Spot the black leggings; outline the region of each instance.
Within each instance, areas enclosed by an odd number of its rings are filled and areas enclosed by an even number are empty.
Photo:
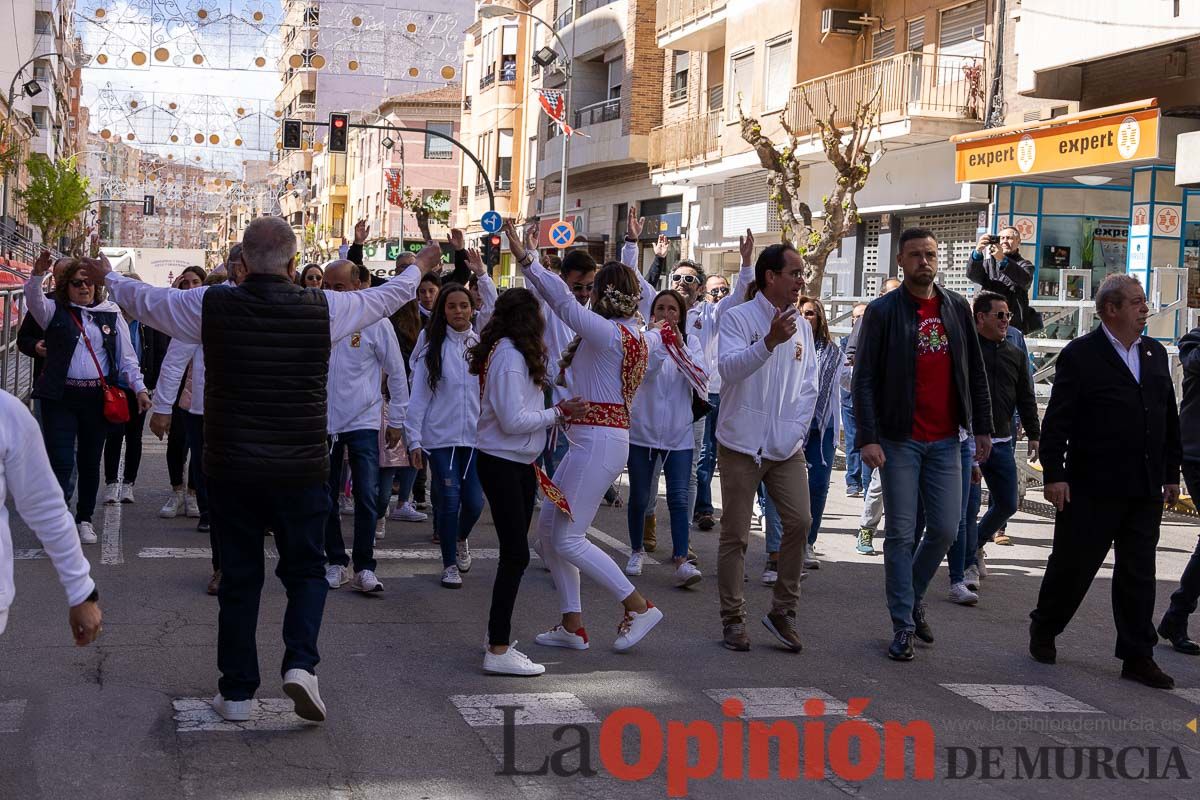
[[[188,412],[175,404],[172,410],[172,421],[168,437],[167,452],[166,456],[170,483],[172,487],[178,487],[184,485],[184,470],[187,463],[188,446],[187,441],[187,418]],[[187,488],[194,491],[195,487],[194,477],[189,469],[187,477]]]
[[[477,449],[475,456],[477,474],[490,507],[499,543],[499,560],[493,589],[488,628],[489,643],[494,646],[505,646],[510,643],[511,619],[522,576],[529,562],[528,532],[531,524],[537,480],[533,464],[523,464],[490,455]]]
[[[111,425],[104,447],[104,481],[110,484],[116,482],[120,462],[122,443],[125,447],[125,460],[122,483],[132,484],[136,482],[142,455],[142,435],[146,414],[138,411],[137,395],[127,387],[124,391],[129,406],[130,420],[123,425]]]

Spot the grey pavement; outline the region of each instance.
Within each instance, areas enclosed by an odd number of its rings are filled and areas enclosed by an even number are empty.
[[[861,501],[845,497],[843,474],[836,471],[821,539],[822,565],[803,583],[799,624],[805,650],[796,656],[777,647],[755,616],[768,610],[769,591],[757,582],[764,562],[762,533],[755,530],[747,560],[752,651],[738,654],[721,648],[715,577],[716,531],[691,534],[705,578],[694,590],[674,589],[668,565],[649,565],[636,583],[666,614],[665,622],[630,654],[611,652],[620,607],[584,578],[585,619],[593,646],[586,652],[546,650],[531,640],[559,618],[551,577],[534,557],[513,619],[518,646],[549,671],[534,679],[487,676],[480,669],[495,558],[478,558],[461,591],[443,590],[428,524],[390,523],[378,572],[387,591],[371,598],[342,588],[328,597],[318,673],[331,718],[319,727],[292,716],[277,679],[284,594],[269,574],[260,617],[259,646],[264,679],[254,720],[237,726],[222,722],[205,705],[215,692],[216,599],[205,595],[207,535],[195,532],[195,520],[156,518],[168,493],[162,444],[149,439],[135,504],[107,512],[99,545],[85,547],[103,598],[104,636],[83,650],[71,645],[62,590],[30,531],[15,522],[17,599],[0,646],[0,798],[340,798],[572,798],[735,797],[1058,798],[1195,797],[1200,761],[1200,736],[1186,726],[1200,714],[1200,661],[1159,646],[1156,657],[1180,688],[1165,693],[1120,680],[1109,594],[1111,571],[1103,570],[1070,629],[1059,639],[1059,664],[1039,665],[1026,655],[1027,624],[1051,541],[1052,521],[1024,513],[1008,528],[1015,545],[989,548],[990,571],[976,608],[951,605],[944,566],[926,598],[937,641],[904,665],[884,658],[891,630],[884,601],[882,557],[859,556],[852,547]],[[789,722],[800,738],[783,749],[800,758],[799,778],[782,778],[778,745],[770,748],[769,779],[747,777],[758,758],[743,754],[737,738],[758,743],[762,723]],[[1196,542],[1196,524],[1176,519],[1164,527],[1158,558],[1158,610],[1162,610]],[[594,523],[599,543],[624,567],[625,510],[602,508]],[[497,546],[487,513],[471,538],[479,551]],[[874,760],[878,743],[904,778],[888,778]],[[905,742],[890,723],[912,723],[929,738]],[[628,706],[647,727],[621,726],[613,713]],[[660,558],[668,538],[665,502],[659,504]],[[806,700],[823,699],[822,716],[803,718]],[[537,771],[547,758],[565,774],[498,774]],[[499,706],[521,706],[507,732]],[[745,724],[720,704],[730,698],[740,701]],[[709,776],[682,781],[687,767]],[[929,758],[932,775],[912,777]],[[843,726],[852,712],[868,724]]]

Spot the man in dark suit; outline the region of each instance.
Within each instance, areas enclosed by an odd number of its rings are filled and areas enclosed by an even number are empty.
[[[1175,683],[1151,658],[1157,638],[1153,622],[1155,595],[1155,555],[1164,504],[1178,499],[1181,452],[1179,420],[1166,350],[1158,341],[1141,336],[1149,311],[1141,284],[1130,275],[1107,276],[1094,298],[1102,327],[1069,343],[1058,358],[1053,391],[1043,423],[1041,453],[1045,476],[1044,497],[1057,508],[1053,546],[1030,627],[1030,653],[1038,662],[1055,663],[1054,639],[1070,622],[1109,550],[1116,547],[1111,599],[1117,631],[1116,657],[1123,660],[1121,676],[1157,688],[1173,689]]]

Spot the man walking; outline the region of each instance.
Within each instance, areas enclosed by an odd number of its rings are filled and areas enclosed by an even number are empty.
[[[419,278],[438,263],[441,249],[431,244],[418,255],[417,266],[382,286],[357,292],[336,293],[302,289],[294,283],[296,239],[286,220],[262,216],[248,224],[241,244],[247,275],[241,286],[211,286],[184,291],[155,288],[113,273],[107,259],[88,262],[92,281],[105,281],[112,298],[136,318],[176,338],[202,344],[205,366],[204,469],[207,475],[211,512],[221,554],[222,576],[219,589],[218,666],[222,674],[213,708],[231,722],[249,720],[252,699],[260,683],[255,635],[264,570],[263,535],[270,526],[280,558],[276,572],[287,589],[288,603],[284,618],[283,686],[300,717],[321,722],[326,715],[314,671],[319,660],[317,642],[328,585],[324,578],[324,529],[329,511],[326,390],[330,345],[389,315],[414,297]]]
[[[902,287],[870,303],[863,319],[852,386],[857,426],[856,436],[865,465],[882,471],[883,502],[889,528],[884,547],[886,595],[895,635],[887,653],[893,660],[908,661],[913,659],[912,634],[929,644],[934,641],[922,601],[929,582],[957,536],[962,510],[962,465],[960,438],[975,433],[977,462],[986,462],[991,446],[992,416],[982,358],[969,306],[961,296],[935,284],[939,246],[932,231],[912,227],[899,236],[898,262],[903,274]],[[914,552],[918,496],[924,501],[926,533]]]
[[[1180,431],[1173,384],[1166,349],[1152,338],[1140,336],[1150,312],[1143,289],[1135,277],[1121,274],[1107,276],[1094,297],[1101,327],[1067,344],[1056,362],[1055,380],[1043,424],[1041,452],[1045,498],[1057,508],[1053,543],[1030,628],[1030,652],[1034,659],[1050,665],[1056,661],[1055,637],[1069,624],[1109,551],[1115,549],[1111,602],[1117,631],[1115,655],[1123,661],[1121,676],[1155,688],[1172,689],[1175,683],[1151,658],[1157,639],[1153,623],[1156,556],[1163,506],[1178,500],[1181,455]]]

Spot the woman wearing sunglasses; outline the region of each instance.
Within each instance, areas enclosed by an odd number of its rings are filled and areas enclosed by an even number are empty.
[[[304,266],[298,274],[296,281],[302,288],[318,289],[322,289],[324,282],[324,277],[322,267],[315,263],[309,263]]]
[[[109,424],[104,415],[103,385],[117,385],[119,374],[135,392],[139,414],[148,410],[151,404],[128,329],[118,305],[104,299],[102,289],[92,284],[82,259],[74,259],[63,270],[52,299],[43,294],[42,281],[51,264],[50,253],[42,251],[24,288],[28,311],[45,330],[46,366],[34,387],[33,396],[42,401],[43,436],[53,471],[66,496],[73,468],[78,470],[78,497],[75,519],[81,543],[94,544],[98,540],[91,522],[100,482],[100,463]]]

